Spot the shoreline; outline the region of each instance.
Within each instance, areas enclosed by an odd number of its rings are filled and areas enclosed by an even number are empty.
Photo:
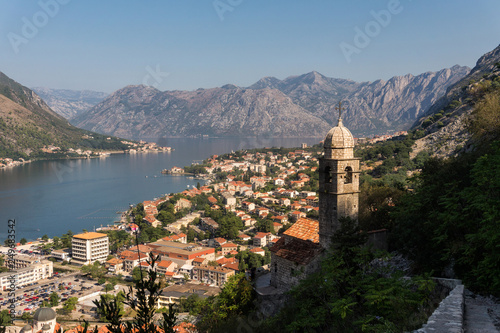
[[[29,163],[41,161],[55,161],[70,160],[87,159],[91,159],[107,157],[107,155],[116,154],[133,154],[156,153],[168,153],[174,150],[172,149],[170,150],[145,150],[147,151],[140,150],[131,152],[129,151],[122,151],[118,150],[108,151],[102,151],[100,155],[84,156],[71,156],[51,158],[38,158],[22,161],[15,161],[14,160],[15,164],[2,166],[1,165],[0,170],[5,170],[9,169]]]

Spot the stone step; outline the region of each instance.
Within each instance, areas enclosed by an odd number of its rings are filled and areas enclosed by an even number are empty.
[[[465,333],[495,333],[500,332],[493,324],[492,319],[488,313],[488,306],[483,305],[471,304],[472,302],[466,300],[465,305]]]

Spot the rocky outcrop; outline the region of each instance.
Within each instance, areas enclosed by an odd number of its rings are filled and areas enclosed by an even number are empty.
[[[432,151],[434,155],[441,157],[448,157],[474,148],[471,139],[471,135],[467,128],[467,123],[476,103],[481,97],[480,87],[486,84],[497,81],[500,76],[500,45],[498,47],[482,56],[468,75],[449,87],[444,95],[440,98],[430,107],[428,111],[418,118],[412,128],[415,129],[423,129],[425,132],[425,136],[417,140],[413,148],[412,157],[416,155],[419,151],[426,150]]]

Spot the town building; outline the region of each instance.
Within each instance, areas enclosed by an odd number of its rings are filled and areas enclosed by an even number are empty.
[[[10,289],[12,283],[17,288],[21,288],[26,286],[29,284],[34,283],[40,280],[45,279],[52,277],[53,273],[53,262],[46,260],[39,260],[32,263],[28,266],[17,269],[9,272],[5,272],[0,274],[0,290],[5,290]]]
[[[74,235],[72,239],[72,263],[84,265],[91,264],[97,261],[104,264],[109,254],[109,240],[107,234],[92,232],[88,232],[80,234]]]
[[[122,260],[118,258],[113,258],[111,259],[106,261],[105,263],[105,267],[110,273],[119,274],[123,271],[123,264],[124,266],[123,260]]]
[[[202,265],[194,267],[193,279],[205,283],[221,287],[226,283],[230,276],[235,275],[235,271],[227,268],[222,267],[218,267],[206,265]]]
[[[65,249],[52,250],[51,255],[54,258],[58,260],[65,261],[69,261],[71,258],[71,249],[67,248],[63,248]]]
[[[157,307],[160,308],[164,307],[168,308],[169,304],[178,304],[181,299],[185,299],[194,294],[197,294],[200,299],[204,299],[218,294],[220,292],[220,288],[216,287],[211,287],[204,285],[188,283],[181,285],[172,285],[164,288],[159,296],[158,301]]]
[[[191,243],[183,244],[183,243],[160,240],[156,242],[147,244],[152,248],[152,253],[155,255],[159,255],[161,260],[167,260],[175,262],[180,267],[190,263],[196,258],[205,258],[210,261],[215,259],[215,248],[201,246],[197,244]]]
[[[200,220],[200,226],[203,230],[208,231],[212,234],[215,234],[219,228],[219,224],[209,217],[205,217]]]
[[[233,243],[224,243],[226,244],[221,245],[221,251],[222,255],[227,255],[227,254],[232,252],[233,251],[237,251],[238,245]]]
[[[187,209],[191,208],[192,204],[189,200],[182,198],[181,198],[175,203],[174,207],[174,211],[177,212],[183,209]]]

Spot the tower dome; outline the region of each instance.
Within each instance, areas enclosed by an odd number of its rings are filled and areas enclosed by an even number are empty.
[[[52,308],[42,307],[44,308],[39,308],[35,313],[33,317],[34,321],[41,322],[47,322],[55,319],[56,317],[56,313]]]
[[[354,148],[354,139],[351,133],[347,128],[343,126],[342,120],[343,119],[339,118],[337,126],[332,128],[327,134],[324,143],[324,148],[327,149],[352,148]]]

